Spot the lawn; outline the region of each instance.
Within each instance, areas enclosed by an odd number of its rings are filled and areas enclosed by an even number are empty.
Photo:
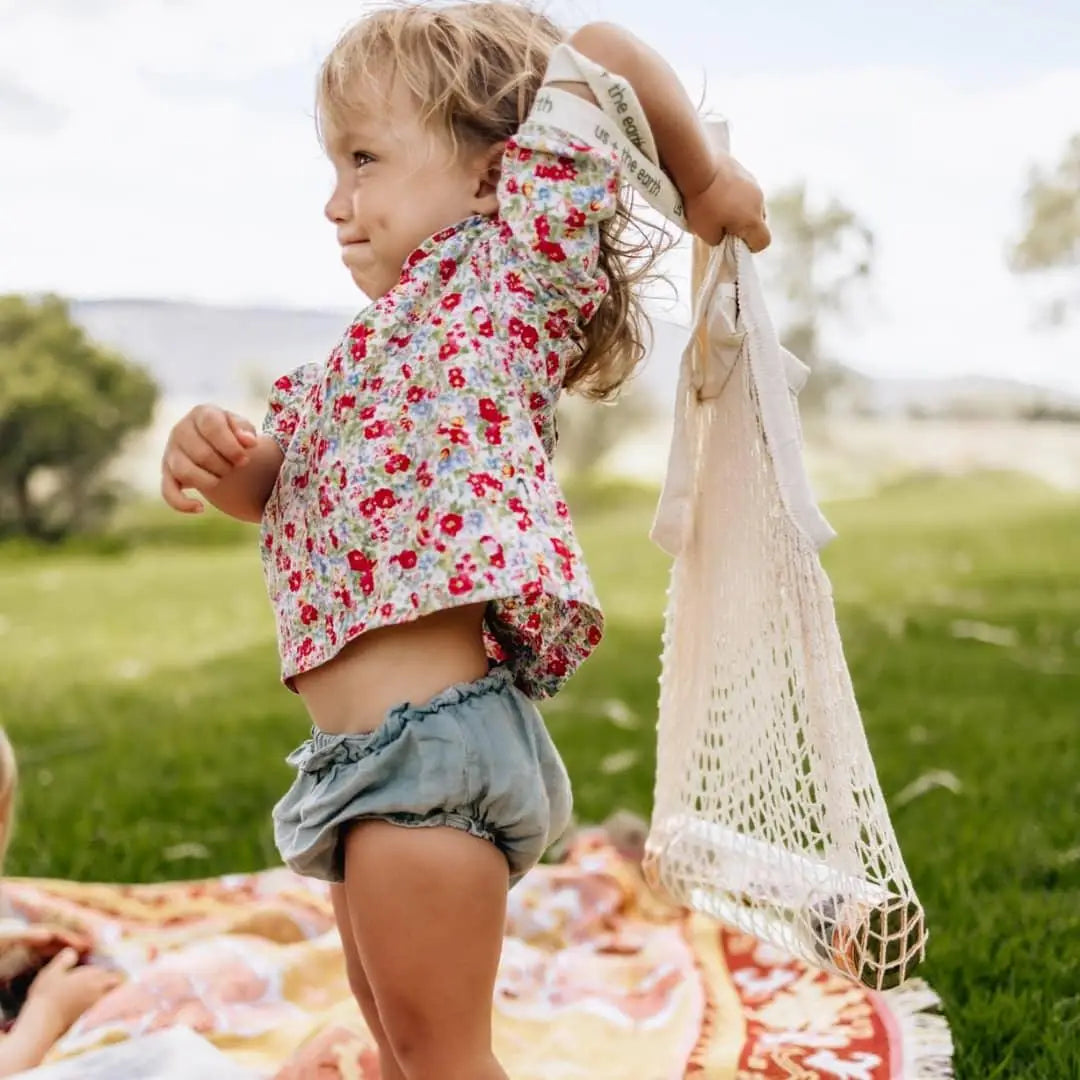
[[[926,906],[932,935],[925,975],[942,995],[956,1037],[958,1077],[1072,1080],[1080,1069],[1080,502],[1009,475],[955,480],[916,478],[871,499],[828,508],[840,537],[826,553],[849,661],[881,779],[912,877]],[[12,874],[141,881],[255,868],[275,862],[267,812],[290,778],[282,758],[307,732],[300,702],[278,685],[271,623],[252,535],[219,519],[166,519],[157,510],[139,510],[120,526],[115,551],[0,551],[0,715],[21,759],[24,783],[18,829],[7,868]],[[667,561],[645,538],[655,496],[635,489],[594,489],[576,493],[577,520],[609,618],[608,641],[545,713],[575,780],[579,816],[597,821],[621,806],[647,814],[651,794],[660,625]],[[907,785],[933,771],[947,772],[949,785],[898,801]]]

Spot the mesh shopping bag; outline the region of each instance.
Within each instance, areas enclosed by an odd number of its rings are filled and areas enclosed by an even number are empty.
[[[804,470],[796,398],[808,369],[781,347],[769,318],[749,250],[730,239],[712,251],[695,241],[694,267],[695,319],[681,366],[672,449],[652,537],[674,557],[664,634],[654,808],[644,865],[652,885],[673,898],[814,963],[883,989],[906,979],[925,951],[924,919],[896,841],[870,756],[836,625],[831,589],[817,552],[834,534],[816,506]],[[661,169],[655,144],[632,87],[566,46],[558,47],[533,109],[568,132],[618,152],[625,177],[653,207],[681,229],[686,224],[678,193]],[[558,88],[563,81],[587,84],[600,108]],[[726,147],[726,126],[714,132]]]
[[[905,980],[925,951],[924,917],[903,862],[871,759],[839,637],[830,585],[817,551],[834,535],[814,503],[803,467],[796,397],[807,370],[778,344],[748,249],[731,239],[712,251],[696,246],[696,320],[683,360],[669,470],[652,537],[674,557],[664,633],[654,807],[645,862],[650,882],[677,900],[812,962],[880,989]]]

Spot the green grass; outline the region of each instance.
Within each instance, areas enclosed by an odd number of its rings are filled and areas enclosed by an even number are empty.
[[[934,769],[954,773],[962,790],[935,789],[892,811],[906,860],[926,907],[932,935],[925,973],[943,997],[956,1040],[958,1077],[1068,1080],[1080,1070],[1080,502],[1013,477],[994,475],[959,481],[915,479],[874,498],[830,508],[841,537],[826,553],[850,664],[884,791],[891,801],[909,782]],[[221,519],[192,522],[145,510],[127,520],[102,555],[83,550],[0,553],[0,716],[22,761],[24,786],[9,872],[91,879],[148,880],[255,868],[275,862],[267,812],[290,778],[281,758],[307,731],[299,701],[279,687],[271,624],[253,541]],[[621,806],[647,814],[652,786],[655,699],[666,559],[644,539],[655,497],[628,489],[578,492],[578,523],[610,621],[607,643],[545,712],[574,777],[580,817],[597,821]]]

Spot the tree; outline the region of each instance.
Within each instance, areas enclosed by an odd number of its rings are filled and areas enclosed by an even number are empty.
[[[867,282],[873,271],[874,235],[853,211],[834,198],[818,209],[808,199],[805,181],[780,191],[768,202],[769,222],[775,239],[769,258],[772,265],[772,283],[784,302],[778,309],[787,314],[780,336],[784,345],[812,368],[812,376],[800,396],[800,407],[807,413],[827,411],[842,390],[857,389],[864,379],[825,354],[822,342],[824,321],[830,316],[842,315],[848,308],[853,291]]]
[[[112,352],[93,344],[70,318],[66,303],[50,295],[36,303],[15,295],[0,297],[0,534],[55,538],[92,525],[111,507],[115,494],[103,473],[127,436],[146,427],[151,420],[159,391],[148,373]]]
[[[1072,137],[1055,169],[1049,173],[1036,166],[1031,172],[1023,201],[1024,224],[1022,237],[1013,244],[1009,253],[1009,264],[1015,273],[1042,272],[1055,269],[1073,270],[1074,279],[1080,282],[1076,272],[1080,265],[1080,133]],[[1074,294],[1057,298],[1049,307],[1047,315],[1052,324],[1064,321],[1071,306],[1080,306],[1080,288]]]

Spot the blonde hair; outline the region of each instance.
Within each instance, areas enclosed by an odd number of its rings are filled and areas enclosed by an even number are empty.
[[[0,728],[0,874],[2,871],[14,823],[15,799],[18,783],[18,772],[14,752],[4,730]]]
[[[435,6],[415,0],[404,0],[365,16],[343,34],[321,67],[316,91],[319,126],[345,127],[349,114],[361,109],[366,76],[401,80],[422,108],[421,121],[429,130],[448,136],[453,147],[480,148],[508,140],[526,118],[544,77],[551,50],[565,38],[553,21],[515,0],[490,0]],[[629,201],[620,195],[615,216],[601,225],[599,265],[611,286],[585,329],[581,354],[569,365],[563,386],[595,399],[611,399],[648,352],[649,322],[638,289],[643,283],[658,276],[652,270],[661,243],[634,218]]]

